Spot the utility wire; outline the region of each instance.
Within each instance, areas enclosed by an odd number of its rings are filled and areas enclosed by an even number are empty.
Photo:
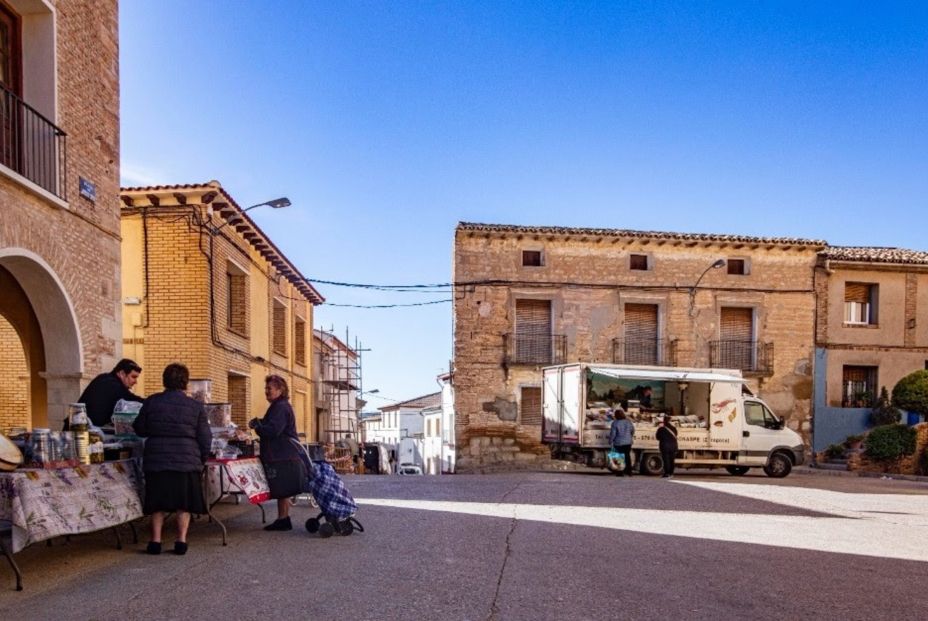
[[[370,309],[381,308],[411,307],[447,303],[453,301],[450,298],[446,299],[417,303],[395,304],[369,305],[351,304],[341,304],[325,302],[325,306],[358,308],[366,308]]]

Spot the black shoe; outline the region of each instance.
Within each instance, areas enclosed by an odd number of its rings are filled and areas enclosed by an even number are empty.
[[[287,531],[292,530],[292,524],[290,518],[286,517],[287,518],[280,518],[276,520],[272,523],[264,527],[264,530],[269,531]]]
[[[157,555],[161,554],[162,546],[161,542],[149,542],[146,549],[146,553],[152,555]]]
[[[182,555],[186,554],[189,545],[185,542],[175,541],[174,546],[174,554],[178,555]]]

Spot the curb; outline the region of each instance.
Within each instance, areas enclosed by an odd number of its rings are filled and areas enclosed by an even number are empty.
[[[836,470],[819,468],[812,466],[807,466],[803,467],[795,467],[792,472],[796,474],[820,476],[859,477],[872,478],[884,480],[897,480],[922,483],[928,484],[928,476],[910,475],[887,473],[856,471]]]

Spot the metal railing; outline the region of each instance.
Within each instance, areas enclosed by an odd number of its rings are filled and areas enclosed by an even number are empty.
[[[625,364],[663,366],[677,366],[677,340],[658,339],[636,340],[629,340],[613,339],[612,362],[616,364]]]
[[[760,374],[769,374],[773,373],[774,350],[773,343],[764,343],[756,341],[724,340],[710,342],[710,363],[713,368],[720,368],[739,369],[745,372]]]
[[[66,148],[66,133],[21,99],[16,94],[0,84],[0,164],[12,170],[61,199],[65,200],[67,163]]]
[[[515,333],[504,335],[506,363],[510,365],[515,364],[538,365],[561,364],[566,362],[567,344],[566,335],[529,335]]]

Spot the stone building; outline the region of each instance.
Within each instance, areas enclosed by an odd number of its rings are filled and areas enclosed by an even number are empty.
[[[315,441],[330,444],[344,439],[347,433],[360,442],[359,411],[364,402],[360,401],[361,391],[361,366],[359,352],[345,343],[331,332],[315,329],[313,333],[313,380],[315,400],[316,430]]]
[[[812,400],[815,309],[814,266],[825,243],[817,240],[553,227],[539,227],[461,223],[456,228],[454,251],[454,403],[458,471],[545,459],[549,451],[541,442],[541,367],[574,361],[742,369],[750,388],[808,440]]]
[[[928,368],[928,252],[892,248],[830,247],[820,254],[815,273],[818,308],[816,321],[815,417],[813,445],[814,451],[821,451],[831,444],[843,442],[848,435],[861,433],[867,427],[871,408],[882,387],[886,387],[890,393],[898,380],[916,370]]]
[[[319,293],[253,221],[218,182],[130,188],[122,188],[123,352],[144,367],[138,386],[143,395],[162,390],[161,371],[166,364],[177,361],[187,364],[192,377],[212,380],[212,402],[231,402],[233,421],[242,426],[252,417],[263,415],[268,405],[264,397],[264,378],[273,372],[287,378],[298,429],[310,439],[315,433],[313,394],[311,388],[313,306],[324,302]]]
[[[67,404],[76,400],[85,384],[98,373],[110,370],[121,355],[118,186],[119,172],[119,90],[117,2],[113,0],[5,0],[0,3],[0,243],[0,431],[15,426],[61,426]]]

